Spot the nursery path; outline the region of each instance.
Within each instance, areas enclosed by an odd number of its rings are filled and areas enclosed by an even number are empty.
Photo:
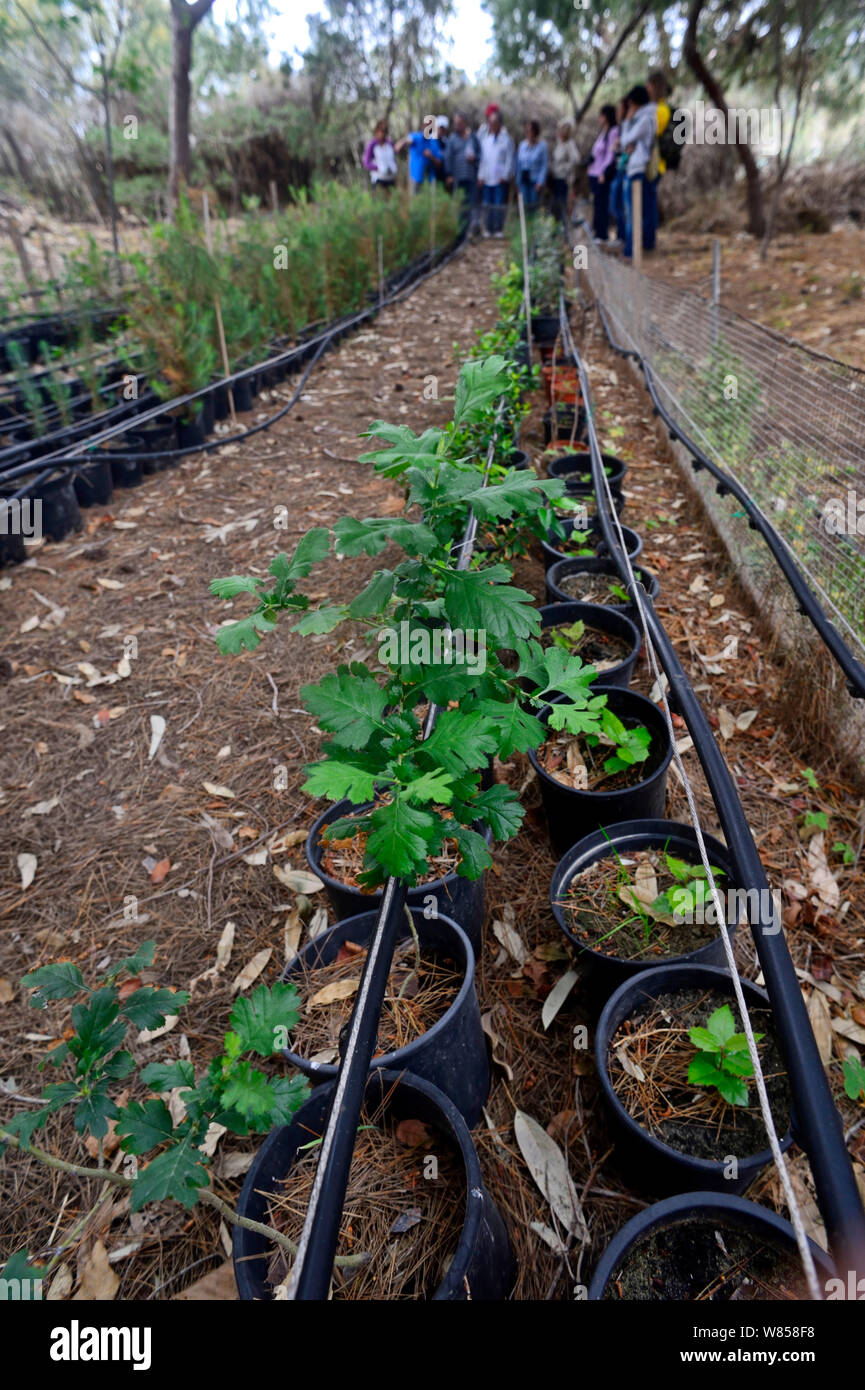
[[[1,1087],[11,1095],[34,1096],[43,1085],[35,1063],[53,1044],[57,1013],[33,1015],[16,987],[22,973],[57,955],[74,958],[87,976],[150,936],[159,944],[152,982],[183,987],[212,964],[227,922],[236,924],[232,954],[224,973],[197,985],[181,1028],[138,1049],[142,1060],[164,1060],[186,1052],[202,1067],[224,1030],[236,975],[262,952],[261,979],[274,980],[296,939],[283,906],[293,901],[272,870],[303,865],[301,837],[314,817],[299,789],[301,765],[315,756],[318,738],[299,706],[299,686],[363,652],[362,637],[337,635],[302,641],[279,629],[255,653],[227,661],[216,654],[211,631],[231,610],[207,595],[212,576],[265,570],[271,555],[295,537],[346,512],[369,516],[402,505],[395,491],[354,460],[367,444],[356,437],[375,418],[403,419],[415,428],[445,420],[456,372],[451,351],[496,318],[490,280],[502,250],[482,242],[324,360],[292,415],[248,443],[193,458],[85,517],[86,533],[38,551],[27,566],[3,573],[2,709],[4,848],[0,951]],[[831,1032],[831,1018],[860,1027],[863,917],[857,906],[818,916],[808,892],[814,868],[797,828],[805,809],[825,809],[831,836],[862,847],[864,810],[823,748],[807,752],[825,791],[807,793],[795,740],[761,626],[654,430],[648,401],[590,322],[584,337],[602,441],[629,461],[627,521],[646,537],[644,563],[662,578],[660,612],[714,721],[756,710],[750,726],[724,742],[774,885],[802,883],[804,900],[787,891],[785,914],[797,963],[810,969],[816,1012],[826,1006],[835,1077],[841,1036]],[[619,1182],[599,1114],[590,1055],[573,1047],[572,1028],[583,1017],[579,988],[547,1032],[541,1027],[541,1002],[567,965],[561,939],[547,906],[552,857],[526,760],[515,758],[499,774],[524,788],[529,811],[524,833],[496,851],[479,988],[497,1063],[486,1128],[478,1132],[485,1178],[511,1223],[521,1269],[517,1297],[566,1298],[591,1269],[593,1250],[575,1251],[566,1268],[529,1227],[551,1218],[513,1142],[513,1109],[527,1110],[564,1145],[596,1246],[642,1203]],[[118,1298],[172,1297],[225,1258],[213,1213],[169,1208],[134,1217],[121,1200],[98,1210],[67,1260],[74,1280],[90,1267],[97,1237],[112,1256]],[[23,1244],[44,1249],[62,1205],[60,1237],[86,1209],[87,1188],[16,1158],[0,1166],[3,1255]],[[342,598],[356,592],[378,562],[359,558],[316,572],[314,595]],[[217,1191],[233,1200],[254,1145],[226,1135],[215,1162]],[[86,1158],[80,1140],[53,1120],[45,1142],[78,1162]],[[499,945],[492,923],[505,920],[521,935],[527,959],[519,964]],[[531,559],[520,564],[518,581],[543,598],[543,566]],[[832,859],[843,904],[862,880]],[[707,675],[703,659],[724,648],[736,636],[738,660],[714,659],[721,672]],[[709,830],[715,828],[693,753],[686,754]],[[523,445],[541,458],[539,411],[523,432]],[[35,878],[23,889],[16,861],[21,854],[36,857]],[[152,720],[166,720],[161,742],[151,757]],[[683,816],[683,800],[671,777],[670,813]],[[272,858],[260,852],[278,832],[287,838]],[[439,401],[423,399],[430,377],[438,377]],[[288,534],[272,524],[280,507],[287,508]],[[270,413],[289,384],[250,416]],[[797,1161],[797,1179],[807,1197],[807,1167]],[[742,963],[753,973],[752,952],[741,944]],[[760,1191],[775,1200],[771,1174]],[[643,663],[634,684],[647,690]]]

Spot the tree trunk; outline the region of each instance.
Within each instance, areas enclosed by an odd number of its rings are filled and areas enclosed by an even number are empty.
[[[212,7],[214,0],[198,0],[191,5],[185,0],[171,0],[173,54],[170,104],[169,135],[170,140],[169,201],[172,210],[176,205],[182,187],[188,183],[191,167],[190,128],[190,108],[191,90],[190,73],[194,30]]]
[[[591,106],[592,102],[608,71],[615,61],[624,44],[638,26],[650,8],[650,0],[641,0],[631,18],[622,30],[600,68],[590,89],[582,104],[578,108],[574,100],[574,122],[577,129]]]
[[[714,106],[723,112],[726,120],[730,116],[721,86],[708,68],[698,48],[697,33],[699,18],[706,0],[691,0],[687,28],[683,45],[683,54],[694,75],[702,84]],[[748,213],[748,232],[756,238],[765,236],[766,224],[761,176],[749,144],[737,141],[736,150],[745,172],[746,182],[746,201]]]
[[[111,125],[109,80],[103,59],[102,103],[103,107],[107,194],[115,263],[118,279],[122,279],[119,256],[119,245],[115,191],[115,182]]]

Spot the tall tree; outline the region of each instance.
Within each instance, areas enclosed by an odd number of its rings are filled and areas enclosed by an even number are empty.
[[[670,0],[605,0],[604,4],[578,5],[572,0],[483,0],[492,18],[496,58],[501,69],[509,76],[553,77],[571,104],[575,122],[578,126],[591,106],[600,85],[629,50],[629,42],[640,40],[649,16],[659,16],[670,4]]]
[[[20,21],[38,41],[57,69],[72,86],[94,97],[102,109],[106,185],[115,261],[119,265],[119,244],[114,179],[114,166],[111,121],[111,103],[115,80],[120,69],[122,48],[127,34],[135,21],[131,0],[47,0],[29,7],[15,0],[15,8]],[[70,56],[66,40],[71,30],[78,38],[79,62]],[[131,73],[126,81],[135,80]]]
[[[190,124],[191,85],[190,77],[194,31],[212,8],[215,0],[170,0],[172,28],[172,69],[169,126],[170,158],[168,194],[170,203],[175,205],[182,186],[188,183],[191,165]]]
[[[698,31],[701,16],[708,0],[691,0],[683,46],[683,55],[697,80],[701,83],[714,106],[723,112],[729,130],[729,110],[721,83],[710,68],[701,50]],[[754,153],[746,139],[742,139],[742,132],[737,129],[736,151],[745,172],[748,219],[748,231],[756,237],[761,238],[765,235],[766,227],[762,181]]]

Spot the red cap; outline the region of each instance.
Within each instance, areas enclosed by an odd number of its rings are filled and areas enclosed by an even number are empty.
[[[488,118],[491,114],[498,113],[500,110],[498,103],[492,102],[486,107],[485,116]]]

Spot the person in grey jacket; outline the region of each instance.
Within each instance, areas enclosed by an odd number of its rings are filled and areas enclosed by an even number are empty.
[[[627,115],[620,132],[620,147],[629,155],[626,169],[627,185],[625,199],[626,220],[624,254],[625,259],[631,259],[633,252],[633,190],[637,183],[643,184],[642,214],[642,246],[645,251],[652,252],[655,246],[655,227],[645,190],[646,177],[652,163],[657,130],[657,108],[650,100],[646,86],[636,85],[626,97]]]
[[[478,231],[480,224],[480,207],[478,195],[478,173],[480,161],[480,142],[477,135],[470,130],[464,112],[456,112],[454,118],[454,128],[445,145],[445,169],[446,185],[450,191],[457,190],[463,201],[463,216],[468,219],[471,233]]]

